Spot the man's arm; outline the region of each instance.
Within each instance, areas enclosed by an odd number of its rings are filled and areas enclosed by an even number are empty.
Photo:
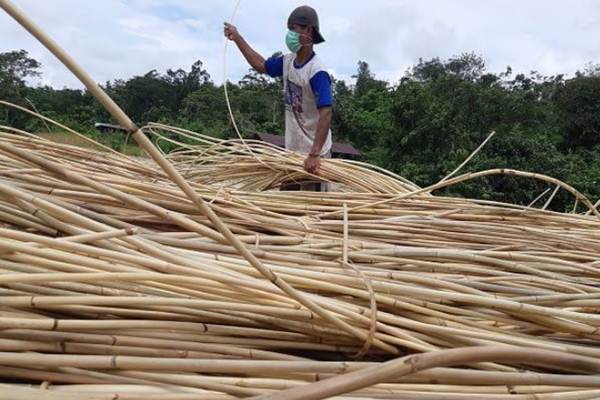
[[[247,61],[257,72],[262,73],[266,73],[265,64],[265,58],[258,53],[249,45],[238,31],[236,27],[230,24],[226,23],[224,25],[224,33],[226,37],[234,42],[237,46]]]
[[[311,87],[316,98],[316,105],[319,111],[319,118],[313,142],[309,155],[306,159],[304,165],[306,171],[314,174],[318,174],[320,166],[320,156],[324,145],[328,136],[331,124],[332,116],[333,94],[331,77],[326,71],[319,71],[310,80]]]
[[[331,126],[332,114],[332,107],[324,107],[319,109],[319,117],[315,139],[312,146],[311,150],[310,155],[320,155],[323,147],[327,138]]]
[[[318,174],[320,166],[320,157],[322,149],[325,143],[330,129],[332,117],[332,107],[323,107],[319,109],[319,118],[315,137],[310,153],[306,159],[304,165],[307,172],[315,174]]]

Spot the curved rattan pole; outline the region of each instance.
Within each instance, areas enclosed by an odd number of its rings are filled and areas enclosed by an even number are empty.
[[[573,195],[576,200],[580,201],[588,207],[591,213],[600,219],[600,213],[587,197],[573,187],[559,180],[543,174],[526,172],[507,168],[499,168],[465,174],[424,188],[383,200],[354,207],[347,211],[355,212],[364,209],[378,206],[400,200],[410,198],[423,193],[427,193],[478,178],[496,175],[516,176],[535,179],[553,184],[564,189]],[[336,211],[318,214],[319,219],[343,214],[343,210],[336,210]]]
[[[479,346],[475,347],[445,350],[405,357],[376,366],[346,374],[312,384],[300,386],[277,393],[256,397],[255,400],[318,400],[358,390],[392,378],[398,378],[435,367],[467,364],[471,363],[492,361],[497,362],[516,362],[520,364],[560,366],[563,370],[591,373],[600,373],[600,361],[594,358],[575,356],[554,351],[526,348],[503,346]]]

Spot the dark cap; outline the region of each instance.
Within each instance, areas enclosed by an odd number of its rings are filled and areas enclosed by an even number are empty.
[[[292,11],[288,19],[288,28],[291,29],[292,24],[296,24],[308,26],[313,26],[313,42],[316,44],[321,43],[325,41],[323,37],[320,32],[319,25],[319,19],[316,11],[314,8],[307,6],[301,6]]]

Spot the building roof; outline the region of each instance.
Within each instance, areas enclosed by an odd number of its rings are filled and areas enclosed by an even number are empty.
[[[340,143],[332,143],[332,153],[343,154],[355,156],[360,156],[361,154],[359,150],[355,149],[352,145]],[[257,133],[256,135],[259,139],[263,141],[279,147],[284,148],[285,146],[285,140],[283,136],[265,133]]]
[[[99,130],[112,130],[127,131],[127,129],[119,125],[112,124],[106,123],[96,123],[95,122],[94,127]]]

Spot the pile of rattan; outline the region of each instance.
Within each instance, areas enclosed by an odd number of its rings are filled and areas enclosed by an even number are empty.
[[[300,157],[256,143],[224,142],[179,129],[154,124],[144,130],[154,141],[172,141],[181,148],[166,157],[216,214],[217,219],[208,217],[151,161],[100,149],[66,146],[6,127],[0,128],[0,381],[0,399],[223,399],[256,397],[309,400],[337,395],[351,399],[531,399],[590,399],[600,397],[600,314],[600,221],[592,204],[573,188],[547,177],[502,169],[460,176],[422,190],[401,177],[360,164],[337,160],[324,160],[320,178],[305,175]],[[527,207],[430,195],[431,190],[480,176],[502,173],[542,179],[572,193],[589,212],[564,214]],[[283,192],[276,190],[283,181],[324,178],[339,190],[331,193]],[[220,223],[226,224],[243,249],[221,234]]]

